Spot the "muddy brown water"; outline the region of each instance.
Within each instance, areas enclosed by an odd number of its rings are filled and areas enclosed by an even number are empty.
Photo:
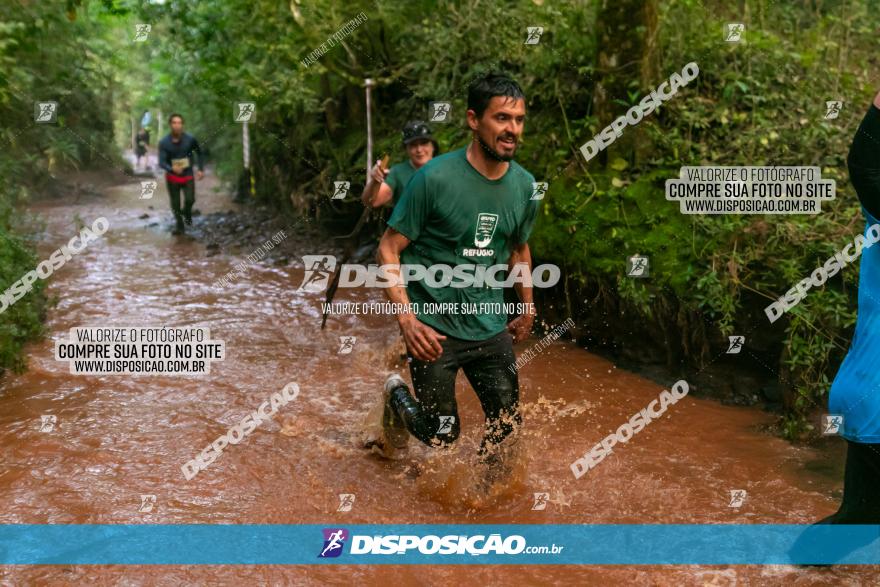
[[[33,206],[47,224],[40,252],[45,256],[76,233],[75,214],[89,224],[100,215],[110,220],[110,230],[51,277],[49,291],[59,299],[48,320],[48,337],[28,347],[29,370],[21,375],[7,374],[0,383],[0,523],[247,523],[252,524],[477,523],[809,523],[836,510],[842,483],[843,441],[831,442],[821,449],[794,446],[763,431],[773,417],[755,408],[734,407],[687,396],[580,480],[573,478],[569,464],[657,396],[662,388],[566,341],[553,344],[520,370],[524,414],[522,466],[510,482],[487,496],[473,492],[472,454],[478,442],[482,417],[477,400],[461,375],[458,390],[463,433],[457,449],[442,459],[415,445],[403,459],[386,462],[358,447],[364,415],[376,404],[398,331],[387,317],[331,317],[326,331],[319,330],[323,294],[297,294],[303,268],[256,265],[218,293],[211,287],[245,256],[207,255],[204,241],[174,238],[163,185],[151,200],[140,200],[137,183],[106,188],[104,198]],[[86,580],[99,585],[259,584],[532,585],[603,584],[688,585],[770,585],[877,584],[876,568],[801,569],[789,566],[679,567],[641,566],[382,566],[0,566],[3,584],[79,584]],[[70,375],[67,363],[54,360],[54,341],[76,326],[201,326],[226,343],[227,358],[203,376]],[[179,467],[290,380],[300,384],[300,396],[189,482]],[[214,192],[212,180],[198,184],[198,207],[205,213],[233,208],[227,195]],[[379,291],[341,290],[338,301],[383,300]],[[550,492],[550,503],[544,511],[531,511],[534,492]],[[730,490],[745,489],[748,497],[741,508],[729,508]],[[340,493],[356,494],[352,511],[337,512]],[[351,354],[338,354],[340,335],[357,337]],[[144,493],[157,496],[151,513],[138,512]],[[40,432],[41,415],[57,416],[54,431]],[[303,245],[302,254],[323,252],[315,243]],[[519,352],[538,341],[519,344]]]

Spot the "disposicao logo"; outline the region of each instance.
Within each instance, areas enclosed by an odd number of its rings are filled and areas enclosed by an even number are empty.
[[[349,538],[349,533],[346,529],[340,528],[322,529],[324,539],[323,548],[318,558],[331,558],[338,557],[342,554],[345,540]]]
[[[527,263],[517,263],[511,267],[506,264],[458,264],[454,266],[439,264],[427,266],[419,264],[386,264],[380,265],[344,264],[339,267],[336,287],[347,288],[362,287],[379,288],[406,287],[409,282],[424,281],[426,286],[432,288],[450,287],[455,288],[509,288],[519,283],[538,288],[548,288],[558,284],[562,273],[556,264],[540,264],[529,273]],[[336,257],[329,255],[307,255],[302,258],[305,269],[302,283],[297,291],[320,292],[328,288],[336,271]],[[464,255],[472,255],[485,249],[463,249]],[[497,278],[498,273],[507,273],[503,280]],[[487,244],[492,240],[490,235],[482,243]]]

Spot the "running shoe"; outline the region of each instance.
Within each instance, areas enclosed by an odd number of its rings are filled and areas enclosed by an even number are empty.
[[[384,388],[384,407],[382,424],[385,438],[395,449],[406,449],[410,435],[404,422],[395,411],[391,405],[391,401],[392,393],[399,388],[403,388],[404,393],[409,393],[407,385],[401,376],[396,373],[392,373],[386,380]]]

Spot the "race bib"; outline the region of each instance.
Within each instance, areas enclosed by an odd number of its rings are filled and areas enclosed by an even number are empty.
[[[185,169],[190,166],[190,162],[188,157],[183,157],[185,158],[173,159],[171,161],[171,165],[176,168]]]

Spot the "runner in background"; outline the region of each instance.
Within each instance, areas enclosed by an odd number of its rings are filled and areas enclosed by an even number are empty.
[[[194,178],[193,173],[192,158],[194,152],[198,157],[198,171],[195,175],[195,179],[201,180],[204,175],[203,157],[196,139],[191,135],[183,131],[184,125],[183,117],[176,113],[169,116],[170,134],[159,141],[159,167],[166,171],[166,182],[169,195],[171,208],[175,216],[176,224],[172,234],[182,234],[184,230],[184,222],[188,225],[192,224],[191,214],[195,199]],[[182,190],[185,198],[183,209],[181,209],[180,196]]]
[[[383,169],[380,158],[373,167],[362,197],[363,205],[378,208],[391,202],[392,207],[397,204],[408,182],[415,172],[434,157],[440,154],[439,146],[426,123],[422,121],[411,121],[406,123],[402,131],[402,143],[407,152],[408,160],[394,165],[389,169]],[[392,352],[397,361],[403,362],[406,358],[406,348],[401,331],[396,347]]]
[[[378,208],[391,202],[393,206],[397,204],[409,180],[416,171],[440,152],[438,143],[434,139],[427,124],[421,121],[410,121],[404,127],[402,133],[402,141],[408,156],[408,160],[394,165],[390,169],[383,169],[378,159],[372,170],[362,196],[362,200],[365,206],[371,203],[373,208]]]
[[[141,159],[145,157],[147,153],[150,137],[149,131],[142,126],[136,136],[136,147],[135,151],[136,157],[136,166],[139,171],[141,168]]]

